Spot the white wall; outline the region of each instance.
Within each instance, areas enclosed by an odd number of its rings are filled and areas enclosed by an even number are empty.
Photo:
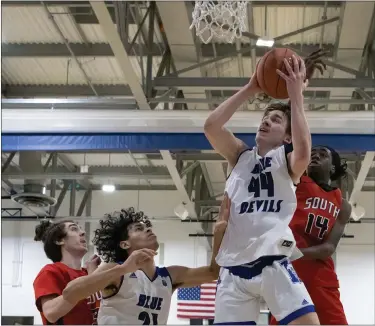
[[[351,224],[347,226],[346,233],[355,235],[355,239],[342,239],[336,254],[336,269],[340,283],[340,290],[341,298],[349,324],[375,324],[374,307],[375,303],[374,299],[375,295],[374,287],[375,271],[374,273],[375,246],[374,248],[375,227],[375,223],[364,223],[362,224]]]
[[[34,303],[33,280],[41,268],[50,261],[46,258],[41,244],[33,241],[35,222],[14,222],[4,221],[2,225],[2,294],[2,316],[34,316],[34,324],[41,324],[41,319]],[[172,221],[154,221],[154,232],[158,235],[159,241],[164,244],[164,261],[159,264],[166,266],[173,265],[180,265],[193,267],[207,264],[207,251],[204,238],[192,238],[187,235],[196,232],[197,223],[183,224],[176,218],[176,222]],[[99,218],[105,213],[124,207],[133,206],[152,216],[171,216],[173,209],[179,202],[179,194],[173,191],[165,192],[139,192],[139,206],[137,192],[126,191],[110,194],[99,192],[94,192],[92,206],[92,215]],[[168,324],[189,324],[188,320],[177,320],[177,292],[173,296]],[[69,209],[69,193],[66,197],[58,215],[68,215]],[[76,206],[78,207],[84,192],[77,192]],[[15,206],[11,202],[2,200],[2,208]],[[92,223],[92,230],[97,226],[97,221]],[[155,262],[159,263],[159,256]]]

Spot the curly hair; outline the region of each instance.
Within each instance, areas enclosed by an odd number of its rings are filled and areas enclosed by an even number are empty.
[[[61,221],[57,223],[53,223],[49,220],[41,220],[40,224],[35,227],[35,234],[34,241],[41,241],[44,245],[44,249],[46,256],[54,262],[60,262],[62,259],[61,245],[59,245],[56,243],[60,241],[67,235],[65,223],[69,222],[73,223],[75,222],[71,220],[67,220]]]
[[[114,262],[125,261],[128,257],[127,250],[120,248],[120,242],[128,239],[129,225],[136,223],[144,223],[147,227],[151,227],[152,225],[147,216],[141,211],[136,213],[133,207],[126,209],[121,209],[118,213],[118,211],[111,214],[106,214],[102,220],[100,220],[100,227],[94,231],[93,243],[96,247],[99,255],[106,262]]]

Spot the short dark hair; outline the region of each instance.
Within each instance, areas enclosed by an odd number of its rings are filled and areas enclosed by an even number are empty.
[[[346,176],[347,165],[346,161],[343,161],[338,153],[332,148],[328,146],[323,146],[326,148],[331,152],[332,161],[332,165],[335,167],[335,171],[330,175],[330,179],[333,181],[337,180],[344,176]]]
[[[118,212],[115,212],[111,214],[106,214],[102,220],[100,220],[100,227],[95,230],[95,234],[93,239],[93,243],[96,247],[99,256],[106,262],[124,262],[128,257],[127,250],[120,248],[120,242],[128,239],[129,225],[136,223],[145,223],[147,227],[151,227],[152,225],[147,216],[141,211],[136,213],[133,207],[126,209],[122,209]]]
[[[284,113],[287,119],[287,128],[286,132],[290,135],[291,135],[291,106],[289,101],[286,105],[286,103],[280,103],[273,103],[269,105],[266,109],[264,114],[263,117],[267,116],[269,113],[273,111],[278,110]]]
[[[41,241],[44,245],[44,249],[46,256],[54,262],[60,262],[62,259],[62,255],[61,246],[56,243],[60,241],[67,235],[65,223],[69,222],[74,223],[74,221],[70,220],[59,221],[58,223],[53,223],[49,220],[45,219],[40,222],[40,224],[35,227],[35,234],[34,241]]]

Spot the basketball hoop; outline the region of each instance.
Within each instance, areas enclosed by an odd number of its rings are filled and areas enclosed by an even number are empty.
[[[248,1],[196,1],[192,16],[192,22],[190,29],[195,28],[197,36],[201,39],[203,43],[207,44],[214,38],[225,42],[232,43],[235,38],[242,38],[242,33],[246,31],[247,7]]]

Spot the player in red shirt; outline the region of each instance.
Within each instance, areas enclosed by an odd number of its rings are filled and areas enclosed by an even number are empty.
[[[97,257],[89,262],[86,269],[81,267],[81,262],[83,257],[87,252],[87,246],[85,238],[85,232],[73,221],[62,221],[58,223],[52,223],[49,221],[43,221],[36,227],[34,241],[43,241],[45,254],[54,262],[43,267],[37,276],[33,283],[35,295],[36,305],[41,314],[42,320],[44,325],[58,324],[75,325],[89,325],[96,324],[96,320],[100,302],[100,294],[94,294],[86,299],[76,303],[68,302],[62,295],[63,291],[69,282],[79,277],[88,275],[88,270],[95,269],[99,262]]]
[[[307,175],[302,177],[296,189],[297,203],[297,208],[290,224],[298,247],[304,256],[292,263],[299,277],[304,283],[314,303],[321,325],[348,325],[345,314],[340,298],[339,284],[332,257],[343,234],[351,214],[351,206],[342,196],[340,189],[331,186],[331,182],[339,179],[346,174],[346,163],[342,164],[339,154],[331,148],[324,146],[317,146],[312,149],[311,161],[308,167]],[[272,316],[270,324],[278,324]]]

